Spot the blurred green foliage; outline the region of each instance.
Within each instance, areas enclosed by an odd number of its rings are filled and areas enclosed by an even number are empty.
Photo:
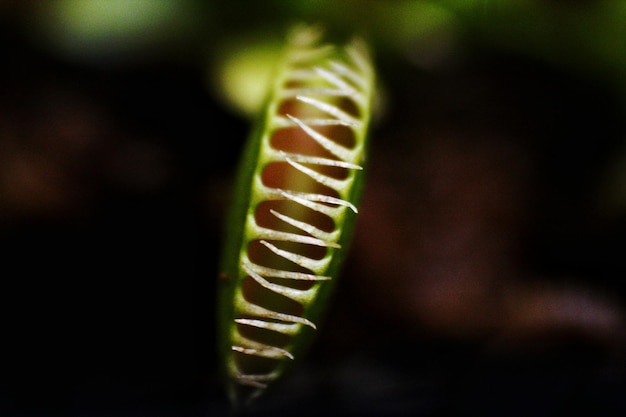
[[[141,0],[55,0],[42,3],[27,3],[17,8],[26,10],[24,22],[32,26],[32,16],[38,16],[37,25],[44,28],[41,36],[52,37],[51,42],[66,45],[64,50],[85,53],[99,49],[124,48],[135,45],[146,47],[152,42],[162,42],[167,39],[184,51],[193,36],[205,36],[204,46],[208,52],[230,37],[265,30],[275,35],[295,20],[320,21],[340,30],[364,32],[383,54],[389,51],[405,53],[412,43],[443,28],[456,32],[463,42],[475,41],[514,52],[532,55],[563,65],[598,71],[615,80],[626,71],[626,44],[622,41],[626,36],[626,2],[613,0],[552,1],[527,0],[484,0],[480,1],[440,0],[427,1],[417,0],[304,0],[295,2],[286,0],[243,1]]]
[[[286,27],[296,21],[322,22],[336,32],[360,32],[371,42],[377,58],[383,84],[395,78],[399,68],[411,68],[417,71],[441,72],[481,50],[491,50],[499,53],[524,57],[579,77],[585,78],[612,91],[626,114],[626,2],[618,0],[541,1],[537,0],[299,0],[230,1],[158,0],[55,0],[47,2],[0,2],[0,13],[6,21],[15,21],[30,38],[56,56],[80,64],[106,68],[139,65],[156,61],[182,61],[206,72],[207,87],[214,96],[227,107],[247,118],[252,116],[261,102],[281,37]],[[622,156],[618,155],[608,171],[604,198],[610,212],[626,212],[626,184]]]

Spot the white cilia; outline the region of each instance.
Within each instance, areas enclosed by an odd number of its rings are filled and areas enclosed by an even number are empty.
[[[362,40],[353,39],[343,44],[324,43],[321,30],[311,27],[298,27],[292,32],[277,71],[258,127],[248,144],[241,163],[222,256],[219,297],[220,349],[231,398],[236,404],[254,398],[274,382],[306,347],[321,315],[344,256],[354,223],[365,161],[367,131],[371,114],[374,74],[368,52]]]

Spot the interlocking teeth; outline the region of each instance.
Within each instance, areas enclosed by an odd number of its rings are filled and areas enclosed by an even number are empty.
[[[243,305],[240,312],[242,316],[253,316],[259,319],[266,319],[269,321],[283,323],[295,323],[316,329],[317,328],[315,324],[309,320],[300,316],[276,312],[257,305],[252,303],[246,302],[243,300]],[[235,301],[242,303],[241,299]]]
[[[285,222],[311,235],[319,241],[322,242],[321,246],[326,246],[336,248],[341,248],[341,245],[332,241],[332,235],[337,233],[329,233],[322,230],[308,223],[296,220],[288,216],[282,214],[272,209],[270,212],[275,216]]]
[[[283,349],[249,340],[247,340],[248,344],[255,346],[256,347],[245,347],[236,345],[232,346],[232,350],[238,352],[246,354],[251,355],[273,359],[282,359],[284,356],[292,360],[294,359],[293,355],[287,351]]]
[[[312,289],[308,290],[298,290],[293,288],[287,287],[269,282],[263,277],[252,270],[244,266],[244,270],[258,283],[265,288],[278,294],[280,294],[293,300],[302,303],[306,302],[311,296],[314,291]]]
[[[337,167],[349,169],[361,170],[363,169],[360,165],[354,164],[348,162],[325,158],[289,153],[283,151],[279,151],[280,155],[286,160],[290,159],[290,160],[303,163],[317,165]]]
[[[336,72],[331,71],[320,67],[316,67],[315,70],[318,75],[336,87],[336,91],[340,92],[340,95],[344,95],[350,97],[356,98],[362,95],[348,83]],[[333,61],[329,62],[332,66]]]
[[[250,326],[274,331],[288,335],[296,334],[299,328],[298,324],[290,323],[282,323],[268,322],[263,320],[255,319],[248,319],[242,318],[240,319],[235,319],[236,323]]]
[[[293,201],[316,211],[327,215],[333,218],[341,207],[349,207],[354,213],[358,213],[358,210],[356,206],[348,201],[341,199],[325,195],[308,193],[300,193],[277,189],[275,193],[287,200]],[[329,207],[327,204],[333,205]],[[338,207],[331,207],[333,206],[340,206]]]
[[[296,117],[289,114],[285,116],[302,129],[305,133],[333,155],[343,161],[351,160],[353,155],[352,151],[341,146],[331,139],[318,132],[310,126],[306,125],[303,121]],[[352,121],[348,120],[341,120],[344,124],[352,127]]]
[[[318,275],[307,273],[275,269],[266,267],[252,263],[245,255],[242,260],[242,268],[246,268],[268,278],[279,278],[297,281],[323,281],[330,280],[332,277]]]
[[[265,185],[260,175],[253,179],[253,194],[262,200],[280,203],[263,212],[265,220],[264,226],[257,225],[256,208],[261,203],[257,200],[247,217],[245,245],[255,242],[259,251],[264,251],[278,260],[276,264],[268,264],[242,249],[239,261],[239,275],[257,288],[306,306],[313,301],[322,283],[333,278],[326,274],[335,251],[340,250],[341,224],[347,210],[357,213],[357,207],[348,200],[356,171],[362,170],[364,132],[368,122],[358,115],[368,108],[371,91],[372,73],[365,50],[355,43],[345,48],[340,56],[336,47],[318,44],[320,34],[313,29],[298,34],[292,38],[293,51],[287,56],[286,67],[272,96],[290,110],[270,114],[266,122],[269,133],[264,136],[263,149],[264,170],[269,164],[276,163],[296,174],[323,190],[330,189],[331,193],[299,191],[298,187]],[[279,360],[294,359],[290,343],[278,346],[252,339],[255,332],[265,332],[294,337],[306,326],[315,329],[315,323],[300,315],[276,311],[245,299],[242,289],[235,294],[235,322],[238,326],[231,334],[231,350],[250,358],[258,357]],[[325,150],[322,155],[275,148],[268,143],[273,131],[294,128],[317,148]],[[279,376],[277,372],[261,373],[245,372],[234,364],[230,374],[241,385],[262,389]],[[308,209],[333,222],[333,229],[305,219]],[[336,131],[349,132],[355,139],[356,145],[352,146],[332,136]],[[346,102],[351,102],[357,110],[346,111]],[[294,265],[293,269],[277,265]],[[301,247],[317,249],[311,252]],[[325,256],[313,256],[321,251]],[[280,109],[279,104],[269,109]]]
[[[320,100],[318,99],[302,95],[297,95],[296,99],[312,106],[323,112],[324,112],[337,119],[343,121],[348,124],[355,126],[359,126],[361,123],[361,121],[342,110],[337,106]]]
[[[303,118],[299,119],[303,125],[311,127],[337,126],[356,127],[353,123],[347,121],[334,119],[322,118]],[[277,128],[282,128],[295,126],[299,126],[289,117],[278,116],[274,119],[274,123]]]

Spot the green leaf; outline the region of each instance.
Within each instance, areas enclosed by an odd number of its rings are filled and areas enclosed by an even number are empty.
[[[243,403],[259,395],[283,374],[306,349],[321,318],[350,241],[362,184],[374,86],[374,72],[364,41],[355,38],[343,43],[324,43],[321,28],[300,25],[292,31],[272,81],[272,86],[258,124],[244,152],[239,171],[226,235],[220,272],[219,310],[220,352],[230,397],[235,404]]]

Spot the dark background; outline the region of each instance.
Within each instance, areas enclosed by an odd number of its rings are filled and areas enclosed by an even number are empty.
[[[229,416],[229,406],[217,376],[218,359],[215,353],[215,283],[224,216],[235,166],[250,126],[248,119],[232,109],[209,80],[219,63],[214,52],[241,33],[283,33],[288,22],[305,19],[365,32],[372,41],[381,83],[381,111],[373,128],[368,179],[354,244],[317,341],[294,373],[258,402],[250,415],[339,415],[498,416],[623,415],[626,411],[624,329],[626,211],[624,117],[626,58],[623,24],[626,10],[621,2],[475,2],[463,7],[454,2],[323,2],[173,2],[179,20],[155,18],[140,36],[114,31],[93,39],[76,29],[67,13],[86,1],[0,2],[0,212],[2,323],[0,363],[0,416]],[[126,14],[138,19],[133,8],[143,2],[130,2]]]

